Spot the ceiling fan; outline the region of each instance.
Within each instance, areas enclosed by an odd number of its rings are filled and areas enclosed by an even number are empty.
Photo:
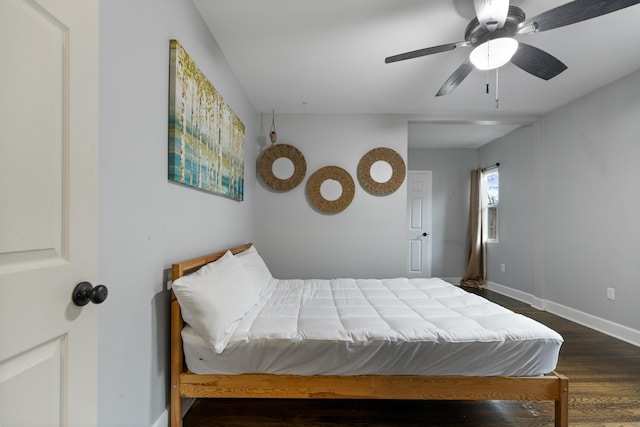
[[[550,30],[598,17],[640,3],[640,0],[575,0],[549,10],[527,20],[523,10],[518,7],[509,5],[509,0],[473,0],[477,16],[467,25],[463,41],[425,48],[387,57],[384,63],[390,63],[453,50],[460,47],[469,47],[473,48],[469,57],[445,82],[435,96],[441,96],[449,94],[467,77],[474,67],[483,70],[496,69],[510,62],[525,71],[544,80],[548,80],[563,72],[568,67],[549,53],[530,45],[517,41],[513,36]]]

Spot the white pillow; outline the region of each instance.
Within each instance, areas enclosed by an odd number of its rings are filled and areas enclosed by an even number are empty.
[[[180,304],[183,318],[219,354],[223,351],[241,318],[258,302],[259,295],[255,287],[251,285],[251,281],[240,261],[228,250],[221,258],[202,267],[194,273],[182,277],[173,282],[173,290]]]
[[[262,258],[257,251],[257,250],[253,244],[250,248],[235,255],[236,258],[240,260],[245,270],[249,276],[253,285],[259,294],[262,294],[265,290],[273,277],[270,271]]]

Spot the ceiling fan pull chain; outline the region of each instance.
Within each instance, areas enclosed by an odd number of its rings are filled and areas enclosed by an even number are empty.
[[[496,68],[496,81],[495,100],[495,107],[496,109],[499,108],[499,81],[498,77],[499,75],[498,68]]]
[[[490,90],[489,80],[490,76],[490,72],[491,71],[487,70],[486,75],[486,82],[485,93],[488,94],[489,94]]]

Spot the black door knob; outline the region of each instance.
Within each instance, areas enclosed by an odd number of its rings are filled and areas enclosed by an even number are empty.
[[[425,237],[428,236],[428,233],[425,232],[421,235]]]
[[[72,296],[72,300],[76,306],[83,306],[91,302],[95,304],[99,304],[106,300],[108,293],[107,287],[103,285],[99,285],[94,287],[88,282],[80,282],[74,289]]]

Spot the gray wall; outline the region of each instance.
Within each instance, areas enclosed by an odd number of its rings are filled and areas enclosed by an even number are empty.
[[[406,183],[390,195],[382,197],[370,194],[361,187],[357,179],[357,165],[362,156],[372,149],[383,146],[395,149],[405,160],[407,151],[407,119],[398,116],[354,115],[276,114],[278,142],[294,145],[304,154],[307,165],[307,174],[303,183],[291,191],[281,193],[273,192],[259,179],[256,201],[258,210],[256,245],[276,277],[284,278],[381,277],[406,276]],[[305,189],[309,176],[322,167],[334,164],[347,170],[355,181],[355,196],[353,202],[341,213],[330,215],[320,213],[313,209],[307,199]],[[269,133],[271,114],[264,118],[263,134]]]
[[[99,426],[150,426],[163,415],[168,402],[168,293],[164,282],[170,263],[254,239],[255,171],[252,167],[256,154],[256,139],[259,115],[254,110],[191,1],[185,0],[106,0],[100,2],[100,115],[99,280],[110,288],[109,299],[99,308]],[[180,42],[246,126],[245,201],[241,203],[167,182],[167,134],[169,41],[172,37]]]
[[[543,130],[545,215],[546,298],[556,302],[640,330],[638,307],[640,300],[640,191],[637,186],[640,181],[640,75],[638,71],[544,117]],[[606,300],[606,287],[615,287],[616,301]]]
[[[636,313],[640,296],[640,226],[638,220],[640,193],[637,186],[640,181],[640,70],[544,116],[536,125],[515,132],[482,148],[479,153],[480,165],[501,161],[501,188],[499,218],[499,243],[489,246],[488,263],[489,279],[496,283],[532,294],[536,297],[553,303],[554,307],[562,311],[577,310],[605,323],[609,321],[636,330],[640,329],[640,316]],[[615,287],[616,301],[606,299],[606,287]],[[506,273],[499,272],[500,263],[506,263]]]
[[[477,168],[478,160],[477,150],[471,149],[410,149],[408,153],[408,170],[432,170],[432,201],[432,277],[462,277],[465,270],[466,235],[467,231],[470,178],[470,170]]]

